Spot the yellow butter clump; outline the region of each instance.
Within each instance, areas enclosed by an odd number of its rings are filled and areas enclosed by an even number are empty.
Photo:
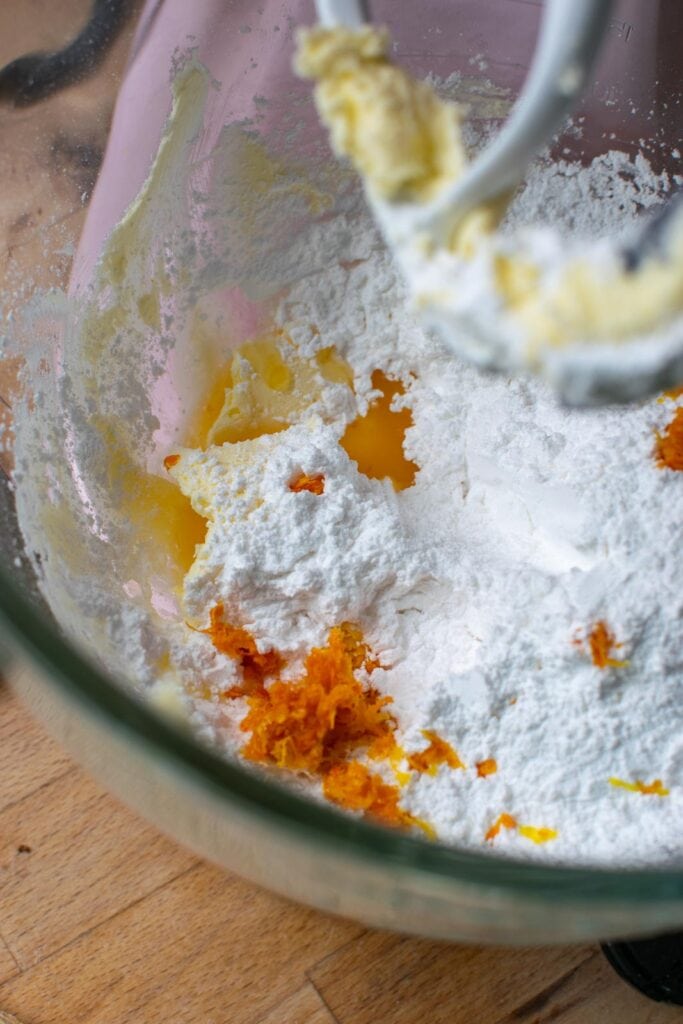
[[[375,194],[386,199],[429,199],[446,183],[461,174],[466,159],[460,138],[458,109],[454,105],[440,100],[428,84],[416,80],[388,59],[389,36],[386,30],[365,26],[359,29],[316,27],[299,32],[295,69],[299,75],[317,80],[315,96],[321,118],[330,131],[332,145],[336,153],[349,158]]]

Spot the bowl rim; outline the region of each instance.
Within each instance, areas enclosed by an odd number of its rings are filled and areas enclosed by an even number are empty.
[[[599,906],[655,904],[683,900],[683,868],[614,868],[587,865],[569,866],[471,852],[384,827],[299,795],[293,789],[231,762],[197,741],[188,731],[164,717],[109,676],[64,638],[53,623],[42,618],[0,565],[0,624],[13,646],[38,666],[61,695],[79,704],[84,711],[115,728],[117,732],[212,794],[227,806],[236,803],[282,827],[305,834],[320,845],[333,845],[356,858],[383,864],[386,868],[407,869],[458,884],[487,886],[513,897],[546,898],[565,903],[590,899],[597,912]]]

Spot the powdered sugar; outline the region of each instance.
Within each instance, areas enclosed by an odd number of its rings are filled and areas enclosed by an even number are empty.
[[[184,583],[184,609],[198,625],[205,623],[207,611],[220,595],[230,621],[238,621],[255,633],[263,647],[298,654],[324,641],[331,624],[345,620],[368,621],[378,601],[396,601],[421,579],[425,571],[421,539],[405,529],[396,495],[388,481],[372,481],[361,475],[338,443],[340,430],[313,420],[281,432],[240,443],[237,467],[231,444],[183,454],[181,463],[172,471],[198,510],[205,509],[209,517],[208,535]],[[325,475],[325,495],[291,492],[288,483],[301,473]]]
[[[563,160],[554,162],[550,174],[547,162],[539,163],[530,169],[524,186],[508,214],[505,224],[507,228],[531,224],[552,226],[559,224],[575,236],[590,238],[597,234],[618,235],[641,214],[657,207],[671,192],[672,182],[666,170],[656,173],[641,152],[632,160],[623,151],[611,150],[597,158],[587,167]]]
[[[682,474],[656,467],[653,455],[656,431],[665,428],[681,398],[598,412],[567,412],[540,381],[487,376],[457,361],[404,310],[404,287],[371,221],[350,192],[329,201],[325,216],[300,229],[311,208],[311,190],[277,170],[280,189],[252,199],[250,175],[237,176],[216,157],[216,207],[229,181],[237,181],[219,216],[206,199],[213,232],[224,247],[213,262],[200,255],[197,273],[171,278],[185,301],[168,310],[168,293],[153,281],[165,312],[162,335],[141,321],[135,282],[115,293],[116,305],[88,321],[65,344],[58,387],[70,416],[49,409],[56,429],[19,417],[19,506],[29,550],[42,552],[44,590],[70,631],[163,704],[187,715],[198,734],[238,757],[245,701],[220,697],[240,674],[204,633],[211,607],[221,601],[238,624],[252,631],[261,651],[273,646],[288,655],[287,673],[295,674],[305,653],[342,620],[357,621],[382,665],[363,680],[393,698],[399,741],[407,753],[425,748],[424,729],[433,730],[455,747],[467,768],[440,767],[434,776],[413,772],[401,792],[401,805],[434,826],[439,840],[477,850],[562,861],[619,864],[681,862],[683,623]],[[198,379],[202,367],[184,360],[179,341],[197,309],[205,314],[212,288],[237,281],[247,298],[272,302],[276,324],[306,359],[333,345],[354,370],[354,391],[326,380],[309,408],[281,432],[202,453],[179,448],[182,427],[166,420],[155,389],[165,367],[160,349],[173,349],[180,367],[176,406],[189,405],[184,377]],[[128,475],[113,476],[104,455],[116,441],[113,459],[130,447],[140,465],[156,470],[169,450],[181,454],[182,484],[212,523],[184,584],[183,607],[163,619],[154,610],[155,575],[131,540],[130,523],[106,505],[124,499]],[[568,236],[608,233],[665,194],[668,182],[640,162],[612,153],[589,166],[539,164],[511,211],[510,223],[560,221]],[[386,480],[368,479],[338,443],[349,422],[368,408],[377,367],[406,387],[393,403],[411,408],[414,424],[406,433],[406,453],[420,468],[414,485],[397,494]],[[161,179],[144,210],[157,218],[137,240],[166,252],[194,254],[172,178]],[[599,620],[607,622],[627,666],[597,668],[591,658],[587,632]],[[518,830],[504,828],[490,841],[485,837],[501,813],[558,835],[539,846]],[[615,788],[608,779],[663,781],[667,797]],[[288,485],[300,473],[325,475],[324,494],[293,493]],[[233,126],[224,137],[231,151],[253,156],[254,139]],[[95,394],[105,427],[94,420],[93,367],[114,385]],[[55,474],[56,513],[43,502],[45,465]],[[149,268],[142,246],[132,271],[142,278]],[[316,782],[284,774],[293,783],[319,795]],[[497,772],[481,777],[476,764],[495,758]],[[62,514],[82,500],[81,519]],[[54,458],[61,445],[73,454],[70,462]],[[186,139],[198,132],[193,111]],[[155,239],[165,223],[176,231]]]
[[[636,408],[577,413],[562,408],[539,381],[486,376],[456,361],[401,310],[404,289],[370,224],[357,227],[360,262],[330,265],[292,286],[276,317],[305,355],[333,343],[355,369],[361,411],[366,406],[371,371],[378,366],[404,381],[415,424],[407,433],[406,454],[421,466],[415,485],[396,495],[387,482],[365,478],[336,442],[353,411],[347,404],[326,424],[319,417],[254,443],[238,476],[220,470],[220,449],[183,457],[211,483],[183,482],[189,493],[209,493],[214,523],[186,583],[186,606],[199,622],[216,600],[228,602],[232,616],[252,629],[264,650],[273,645],[295,657],[324,639],[327,628],[344,619],[358,621],[385,668],[373,671],[371,684],[392,697],[405,751],[424,749],[423,729],[432,729],[454,746],[468,767],[456,770],[442,766],[434,777],[413,773],[400,798],[407,809],[435,826],[439,839],[486,850],[572,862],[659,863],[681,860],[680,817],[683,806],[683,746],[679,735],[683,669],[681,573],[681,475],[655,466],[652,445],[680,400],[654,401]],[[582,199],[580,220],[569,209],[566,228],[586,232],[607,229],[638,205],[655,203],[667,182],[612,154],[587,169],[539,167],[511,215],[518,219],[539,206],[538,192],[556,217],[569,179]],[[597,668],[591,660],[587,633],[601,619],[612,629],[624,667]],[[520,830],[503,828],[492,842],[484,838],[501,813],[558,832],[553,840],[537,846]],[[239,741],[211,702],[197,703],[194,714],[230,747]],[[325,494],[291,494],[285,485],[297,471],[325,473]],[[629,782],[662,778],[668,796],[646,795],[613,786],[611,777]],[[482,778],[475,765],[494,757],[498,771]],[[616,167],[625,173],[617,190],[612,176]],[[600,198],[606,180],[613,195]]]

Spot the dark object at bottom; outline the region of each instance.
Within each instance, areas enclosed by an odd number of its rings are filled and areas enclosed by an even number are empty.
[[[608,943],[601,946],[604,954],[609,962],[621,978],[652,1000],[683,1006],[683,933],[675,933],[651,939]]]

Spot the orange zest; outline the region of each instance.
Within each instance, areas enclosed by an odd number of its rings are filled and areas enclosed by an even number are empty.
[[[476,763],[477,776],[483,778],[496,773],[498,769],[496,760],[491,757],[480,762]]]
[[[367,752],[369,757],[375,760],[385,760],[391,762],[400,760],[405,757],[405,752],[396,742],[393,732],[386,732],[374,739],[370,745]]]
[[[163,463],[164,466],[167,471],[176,465],[180,460],[180,454],[170,454],[164,458]]]
[[[371,655],[370,646],[365,642],[361,629],[356,625],[349,622],[342,622],[336,629],[340,631],[342,641],[348,654],[351,659],[352,667],[356,670],[362,667],[369,673],[382,666],[380,660]]]
[[[309,475],[302,472],[294,481],[289,484],[289,490],[295,493],[306,491],[318,496],[324,494],[325,480],[325,476],[322,474]]]
[[[612,652],[619,649],[622,645],[616,642],[614,635],[604,620],[600,620],[592,626],[587,638],[592,661],[594,665],[600,669],[611,668],[623,668],[629,665],[628,660],[622,660],[614,658]]]
[[[520,836],[540,845],[557,838],[558,834],[556,830],[550,828],[519,824],[515,818],[507,813],[502,813],[486,833],[484,840],[490,842],[494,840],[503,828],[511,830],[516,830]]]
[[[346,624],[331,629],[326,647],[314,648],[307,656],[302,677],[294,682],[274,681],[266,691],[254,693],[249,699],[249,711],[239,727],[251,735],[241,752],[249,760],[284,768],[322,774],[336,762],[343,760],[349,751],[395,732],[395,720],[385,707],[392,701],[372,688],[364,688],[353,673],[368,662],[368,652],[355,627]]]
[[[679,407],[676,411],[673,418],[662,433],[657,432],[654,456],[658,468],[666,468],[676,471],[683,471],[683,407]]]
[[[422,773],[426,773],[432,776],[436,775],[439,765],[444,764],[453,769],[464,769],[465,766],[452,746],[445,741],[434,732],[430,730],[422,730],[422,734],[429,742],[429,746],[425,750],[408,755],[408,765],[411,770]]]
[[[381,760],[394,771],[402,784],[409,780],[409,774],[398,770],[406,755],[395,739],[396,721],[387,707],[393,701],[356,677],[361,670],[370,673],[380,666],[356,624],[344,623],[331,629],[325,646],[312,649],[306,657],[300,678],[289,682],[278,678],[285,661],[277,651],[259,652],[254,639],[248,631],[225,621],[225,606],[221,602],[210,611],[210,627],[202,632],[209,636],[217,650],[239,661],[244,681],[226,692],[225,697],[246,696],[249,709],[240,723],[240,730],[250,735],[240,751],[244,759],[277,768],[304,772],[321,779],[324,796],[334,803],[394,827],[419,827],[431,838],[437,837],[431,825],[400,807],[401,790],[351,756],[359,749],[374,760]],[[446,763],[452,768],[465,768],[454,749],[435,733],[423,731],[430,746],[408,758],[411,769],[435,775],[438,765]],[[276,677],[266,688],[265,681],[270,675]]]
[[[488,830],[485,836],[485,840],[490,842],[494,840],[500,832],[502,828],[511,829],[517,829],[517,822],[515,818],[506,813],[502,813]]]
[[[654,795],[662,797],[669,795],[670,790],[663,786],[662,780],[656,779],[650,783],[646,783],[641,780],[630,782],[614,777],[610,777],[609,780],[610,785],[643,795]]]
[[[658,399],[658,403],[663,403],[668,399],[675,400],[683,394],[683,385],[679,385],[663,392]]]
[[[401,769],[401,764],[408,758],[405,750],[397,743],[393,733],[388,733],[372,741],[366,752],[368,757],[374,760],[385,761],[391,768],[398,783],[403,787],[411,781],[411,773]]]
[[[530,840],[536,844],[540,845],[556,838],[558,834],[556,830],[549,828],[524,825],[518,825],[518,834]]]
[[[224,606],[220,602],[210,611],[210,625],[208,629],[201,631],[210,637],[215,648],[220,652],[238,661],[242,671],[243,683],[232,687],[223,695],[230,698],[264,692],[264,682],[267,677],[277,675],[285,663],[280,654],[275,651],[259,652],[254,639],[250,633],[241,627],[234,626],[224,621]]]
[[[397,786],[385,783],[380,775],[371,771],[357,760],[333,765],[325,774],[323,780],[323,793],[331,801],[349,810],[361,811],[365,815],[393,827],[419,826],[433,838],[434,833],[431,826],[402,809],[398,803],[400,792]]]
[[[241,752],[246,759],[263,764],[316,775],[321,777],[324,795],[332,802],[393,827],[419,827],[431,838],[435,838],[434,830],[429,824],[403,810],[399,805],[400,789],[356,760],[349,760],[350,753],[361,747],[372,757],[385,759],[392,765],[404,756],[395,739],[396,722],[386,706],[391,703],[391,697],[381,696],[373,687],[363,687],[355,673],[362,668],[371,673],[379,664],[371,655],[359,628],[347,622],[330,630],[326,646],[312,649],[305,661],[302,677],[294,682],[277,681],[248,695],[249,711],[240,724],[240,729],[251,734]]]
[[[406,430],[414,424],[411,410],[404,408],[395,411],[390,408],[395,397],[405,394],[405,389],[400,381],[391,380],[380,370],[374,370],[371,380],[373,388],[381,392],[381,396],[371,403],[365,415],[358,417],[348,425],[340,443],[351,459],[357,463],[360,472],[372,479],[390,479],[396,491],[400,491],[413,485],[419,465],[406,458],[403,448]]]

